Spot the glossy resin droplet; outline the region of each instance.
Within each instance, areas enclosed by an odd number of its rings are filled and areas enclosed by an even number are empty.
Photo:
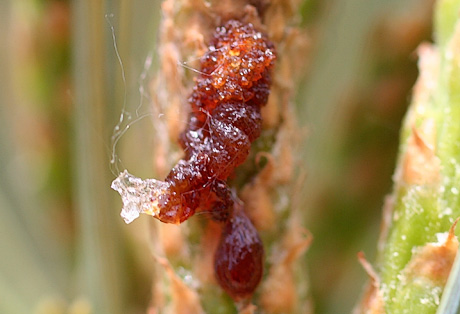
[[[227,221],[222,233],[219,245],[215,255],[215,276],[220,286],[235,300],[241,300],[250,297],[257,287],[262,277],[263,271],[263,265],[264,251],[262,242],[255,228],[249,219],[244,213],[242,209],[236,209],[232,218]]]

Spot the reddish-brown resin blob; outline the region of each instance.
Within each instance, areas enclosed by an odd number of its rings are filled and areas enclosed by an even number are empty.
[[[261,108],[267,102],[271,80],[270,74],[275,58],[275,54],[273,46],[262,33],[256,31],[252,24],[245,24],[231,19],[223,26],[217,29],[208,51],[201,61],[201,72],[189,100],[191,107],[187,128],[181,135],[179,141],[186,154],[171,171],[165,179],[165,187],[158,195],[152,196],[152,202],[157,201],[159,212],[155,215],[159,220],[169,223],[181,223],[194,214],[197,209],[210,212],[212,219],[225,223],[218,248],[215,254],[215,276],[221,287],[235,300],[240,300],[251,296],[259,283],[263,272],[263,245],[257,231],[238,202],[232,194],[226,182],[236,167],[243,163],[248,155],[253,141],[261,134]]]
[[[244,213],[242,209],[236,209],[232,218],[228,220],[224,228],[215,256],[215,272],[216,278],[220,286],[235,300],[240,300],[251,296],[261,279],[263,272],[263,262],[264,252],[262,243],[257,231],[249,219]]]

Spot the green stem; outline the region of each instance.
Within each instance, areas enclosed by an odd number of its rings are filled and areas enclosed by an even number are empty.
[[[457,247],[448,250],[449,257],[443,256],[435,250],[430,254],[425,254],[430,248],[448,245],[439,238],[439,234],[447,233],[456,218],[460,216],[460,76],[460,50],[458,45],[460,38],[459,24],[453,18],[454,13],[456,17],[460,7],[460,1],[439,1],[436,8],[436,44],[434,48],[425,46],[420,49],[420,78],[414,89],[414,98],[407,114],[401,133],[400,155],[395,176],[395,185],[392,197],[392,209],[389,225],[385,226],[387,233],[379,254],[379,266],[384,305],[387,313],[435,313],[447,278],[442,272],[450,270]],[[429,267],[422,269],[418,266],[421,262],[428,266],[432,260],[437,260],[437,264],[444,263],[443,269],[436,271]]]

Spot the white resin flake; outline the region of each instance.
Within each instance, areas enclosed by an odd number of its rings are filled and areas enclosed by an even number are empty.
[[[126,169],[111,183],[111,188],[118,192],[121,196],[123,204],[123,207],[120,215],[124,220],[128,224],[138,217],[141,212],[147,214],[155,216],[159,213],[157,196],[161,194],[161,191],[167,189],[168,183],[152,179],[147,179],[143,180],[128,173]]]

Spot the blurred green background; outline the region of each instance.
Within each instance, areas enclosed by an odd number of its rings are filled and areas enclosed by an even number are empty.
[[[142,178],[152,176],[153,128],[148,118],[133,123],[118,143],[116,164],[111,164],[114,128],[118,123],[123,106],[133,115],[131,122],[144,113],[149,113],[149,82],[155,70],[155,61],[151,67],[145,64],[147,56],[155,57],[160,1],[94,0],[54,1],[24,0],[1,0],[0,8],[0,313],[144,313],[150,298],[151,258],[135,230],[142,230],[142,221],[126,226],[119,217],[120,199],[109,185],[116,171],[125,167]],[[299,167],[307,172],[303,205],[306,216],[305,226],[314,234],[314,242],[304,262],[309,269],[311,291],[317,313],[348,313],[358,298],[367,276],[356,261],[356,253],[362,249],[372,262],[374,256],[384,195],[391,191],[391,178],[395,162],[400,123],[410,97],[411,88],[417,76],[415,50],[421,41],[430,41],[432,0],[307,0],[302,8],[303,23],[310,37],[310,52],[305,56],[308,66],[298,90],[297,101],[301,130],[305,135]],[[114,43],[114,37],[123,68],[119,63]]]

